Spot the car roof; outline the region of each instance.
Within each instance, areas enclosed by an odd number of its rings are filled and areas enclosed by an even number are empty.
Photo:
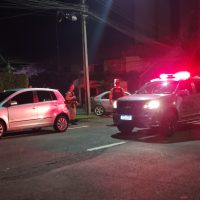
[[[102,97],[102,96],[107,94],[110,93],[110,89],[109,91],[105,91],[95,96],[96,97]],[[125,93],[131,95],[131,93],[127,91],[125,91]]]
[[[45,88],[12,88],[14,89],[3,90],[6,91],[16,91],[14,92],[23,91],[35,91],[39,90],[48,91],[54,91],[57,89]]]
[[[164,79],[158,78],[153,79],[148,82],[167,82],[165,81],[172,82],[178,82],[182,81],[195,80],[199,80],[200,82],[200,77],[198,76],[193,76],[195,77],[191,77],[187,79],[183,79],[169,78]]]
[[[150,82],[164,82],[168,81],[175,82],[179,82],[180,80],[175,79],[177,78],[168,78],[164,79],[156,78],[149,81]]]
[[[17,94],[18,94],[28,91],[50,91],[55,92],[55,93],[58,99],[59,98],[63,98],[62,94],[56,89],[46,88],[14,88],[12,89],[4,90],[4,92],[13,92],[13,94],[11,94],[5,99],[0,103],[2,105],[6,100],[7,102],[7,99],[11,98]]]
[[[192,77],[192,79],[196,79],[200,80],[200,76],[196,76]]]

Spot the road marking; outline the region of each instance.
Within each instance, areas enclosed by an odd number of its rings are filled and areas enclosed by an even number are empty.
[[[75,129],[86,128],[90,126],[85,125],[87,126],[78,126],[71,128],[67,128],[72,130]]]
[[[93,151],[102,149],[107,148],[108,148],[119,145],[127,143],[125,142],[118,142],[120,143],[115,143],[107,145],[97,147],[93,148],[87,149],[87,151]]]
[[[153,136],[148,136],[140,138],[137,139],[143,140],[151,138],[154,138],[158,136],[159,135],[151,135]]]

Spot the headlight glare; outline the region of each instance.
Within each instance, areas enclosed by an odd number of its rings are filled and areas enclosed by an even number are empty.
[[[149,102],[144,105],[144,108],[147,109],[156,109],[160,107],[160,102],[156,100],[153,100]]]
[[[113,104],[113,108],[116,109],[117,107],[117,101],[114,101]]]

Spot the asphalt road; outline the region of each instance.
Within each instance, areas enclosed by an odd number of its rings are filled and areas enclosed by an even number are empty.
[[[55,133],[50,129],[45,129],[37,133],[29,131],[13,134],[9,134],[0,140],[0,200],[91,200],[166,200],[200,200],[200,126],[180,127],[176,134],[172,137],[164,138],[160,136],[155,132],[150,132],[140,129],[134,129],[133,133],[124,135],[120,134],[115,126],[112,126],[112,119],[108,117],[81,121],[77,126],[72,126],[64,133]]]

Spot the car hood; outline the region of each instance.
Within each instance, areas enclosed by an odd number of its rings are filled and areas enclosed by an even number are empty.
[[[117,100],[122,101],[144,101],[153,100],[165,98],[171,96],[171,94],[133,94],[133,95],[122,97]]]

